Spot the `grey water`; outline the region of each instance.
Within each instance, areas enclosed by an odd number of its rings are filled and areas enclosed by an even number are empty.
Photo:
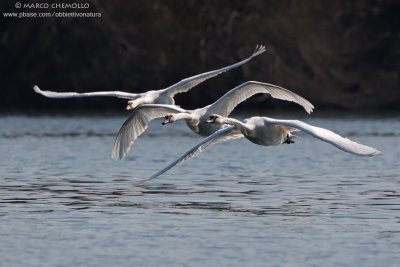
[[[162,126],[160,120],[153,121],[148,129],[134,144],[126,159],[117,161],[111,159],[111,150],[116,134],[125,117],[78,116],[0,116],[0,266],[344,266],[400,266],[400,116],[341,116],[308,117],[286,116],[301,119],[310,124],[327,128],[358,142],[375,147],[383,152],[381,156],[369,158],[355,156],[301,133],[295,144],[270,147],[257,146],[245,140],[234,140],[213,145],[197,157],[177,166],[158,178],[138,187],[133,186],[138,179],[147,178],[171,162],[202,139],[190,131],[183,122]]]

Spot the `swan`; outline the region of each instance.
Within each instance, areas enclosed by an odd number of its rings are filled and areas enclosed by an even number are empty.
[[[142,93],[130,93],[118,91],[107,91],[83,93],[71,92],[63,92],[43,91],[36,85],[32,88],[35,92],[49,98],[65,98],[86,97],[105,96],[116,97],[125,99],[129,99],[126,109],[131,110],[142,104],[168,104],[175,105],[174,96],[179,93],[183,93],[188,91],[195,86],[208,79],[216,76],[222,73],[238,67],[246,63],[255,57],[266,51],[263,45],[257,46],[255,50],[251,56],[235,64],[230,65],[226,67],[200,74],[184,79],[173,85],[167,88],[158,90],[153,90]]]
[[[219,114],[227,117],[237,105],[252,96],[258,93],[262,93],[269,94],[271,97],[283,100],[291,101],[303,106],[307,113],[311,113],[314,107],[310,102],[291,91],[276,85],[252,81],[248,81],[232,89],[212,104],[195,110],[186,110],[174,105],[154,104],[147,104],[138,106],[131,114],[121,127],[116,137],[112,151],[112,159],[123,159],[133,143],[147,128],[150,121],[156,118],[165,117],[162,125],[180,120],[185,119],[188,126],[193,132],[203,136],[207,136],[224,127],[223,125],[213,124],[207,124],[201,123],[214,113]]]
[[[212,144],[225,141],[244,137],[253,143],[265,146],[275,146],[283,144],[291,144],[295,142],[291,139],[298,137],[291,132],[300,130],[314,137],[331,144],[341,150],[355,155],[369,157],[382,154],[380,151],[372,147],[360,144],[343,137],[327,129],[310,125],[298,120],[287,120],[275,119],[267,117],[252,117],[247,119],[243,122],[232,118],[227,118],[216,114],[212,114],[209,119],[204,122],[207,123],[222,125],[228,125],[228,127],[223,128],[206,138],[198,144],[190,149],[186,153],[166,167],[153,175],[149,178],[141,181],[138,184],[151,180],[159,176],[178,164],[186,160],[196,156]]]

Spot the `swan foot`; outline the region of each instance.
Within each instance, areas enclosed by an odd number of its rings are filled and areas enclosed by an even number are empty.
[[[283,143],[284,145],[284,143],[289,144],[294,144],[295,143],[291,138],[291,136],[289,136],[289,133],[284,140]]]

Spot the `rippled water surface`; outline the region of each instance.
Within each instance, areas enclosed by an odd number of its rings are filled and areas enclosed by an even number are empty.
[[[333,130],[356,141],[378,148],[385,155],[372,158],[357,157],[338,150],[330,145],[301,134],[295,144],[276,147],[257,146],[245,140],[235,140],[214,145],[194,159],[184,162],[158,178],[139,187],[134,186],[136,179],[148,178],[202,139],[187,129],[183,122],[162,126],[158,120],[152,122],[147,132],[137,140],[124,161],[111,160],[111,149],[115,135],[123,121],[124,117],[43,117],[1,116],[0,121],[0,265],[9,266],[99,266],[315,266],[400,266],[400,117],[302,117],[306,122]]]

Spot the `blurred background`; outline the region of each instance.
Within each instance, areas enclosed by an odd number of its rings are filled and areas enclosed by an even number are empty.
[[[198,108],[213,102],[228,90],[248,80],[272,83],[294,91],[311,101],[317,110],[338,109],[360,112],[371,110],[400,110],[400,96],[400,1],[311,1],[234,1],[230,0],[208,1],[151,1],[145,0],[127,1],[107,1],[85,0],[91,7],[84,12],[101,12],[101,18],[5,18],[3,13],[0,25],[0,66],[1,74],[0,101],[0,113],[80,112],[122,112],[126,104],[125,100],[104,97],[79,99],[49,99],[34,93],[32,88],[35,83],[43,90],[80,92],[114,90],[137,92],[165,88],[184,78],[232,64],[250,56],[257,44],[266,44],[268,51],[241,67],[209,80],[187,93],[176,96],[176,103],[185,108]],[[240,109],[263,108],[293,109],[298,107],[277,101],[263,101],[263,95],[241,105]],[[15,9],[15,1],[2,1],[0,7],[2,12],[23,12],[25,8]],[[50,1],[24,1],[20,3],[45,3]],[[25,9],[25,12],[46,11]]]

